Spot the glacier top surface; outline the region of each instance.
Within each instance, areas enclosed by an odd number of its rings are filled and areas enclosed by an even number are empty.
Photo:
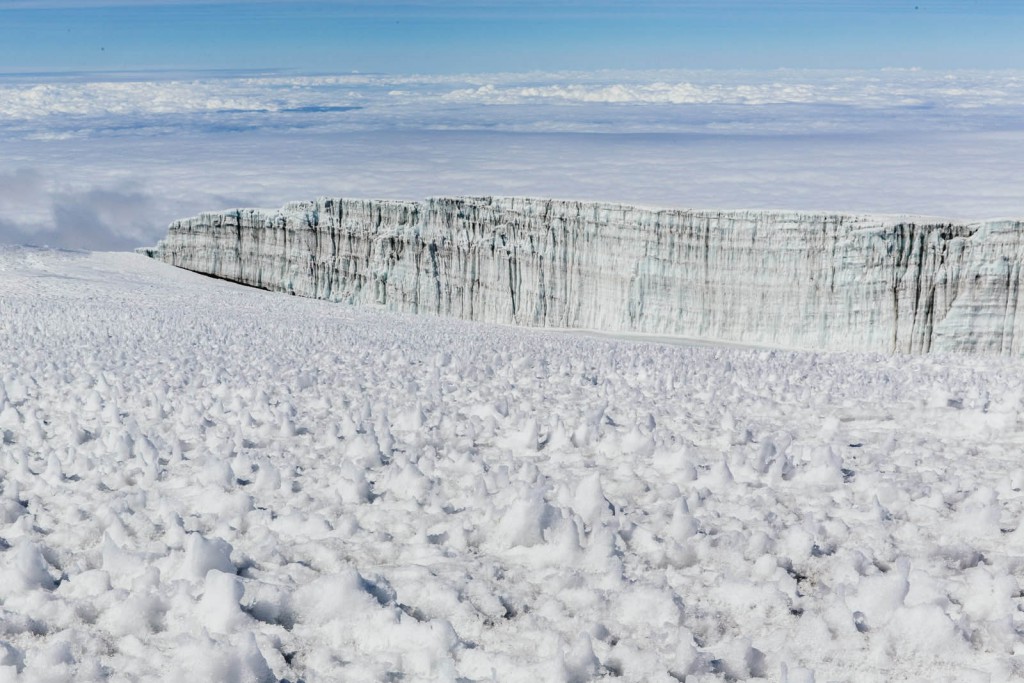
[[[240,207],[214,211],[205,211],[195,216],[183,218],[175,222],[206,219],[242,212],[269,217],[304,217],[311,209],[328,202],[352,202],[399,205],[415,208],[443,202],[462,202],[473,205],[494,205],[508,210],[517,205],[555,205],[588,207],[601,211],[620,213],[636,211],[666,214],[705,216],[762,216],[785,220],[843,219],[844,223],[869,225],[873,227],[887,227],[909,222],[935,224],[981,225],[1006,224],[1019,225],[1023,218],[1005,217],[965,220],[924,214],[902,213],[897,214],[849,212],[808,209],[763,209],[755,208],[737,209],[677,207],[643,204],[632,204],[569,199],[514,196],[487,196],[454,195],[429,197],[421,201],[403,199],[340,197],[321,196],[313,200],[292,201],[279,208],[253,207]]]

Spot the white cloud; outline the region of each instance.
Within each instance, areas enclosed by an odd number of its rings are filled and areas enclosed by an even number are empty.
[[[338,75],[106,80],[10,79],[0,84],[0,240],[121,249],[156,241],[174,217],[247,204],[274,208],[289,200],[329,195],[417,198],[442,194],[517,194],[618,201],[664,206],[819,209],[980,217],[1024,214],[1019,188],[1024,172],[1024,76],[1019,72],[627,72],[421,76]]]
[[[350,74],[331,76],[198,77],[162,79],[123,76],[104,80],[9,78],[0,82],[0,124],[45,128],[31,132],[38,137],[60,135],[62,121],[74,120],[76,132],[88,134],[92,117],[96,129],[107,130],[115,122],[121,130],[150,125],[146,117],[193,116],[169,125],[225,124],[238,127],[287,127],[295,123],[295,116],[279,121],[274,115],[329,114],[300,122],[303,127],[347,126],[365,130],[397,125],[407,128],[447,128],[498,127],[508,130],[551,130],[552,123],[563,131],[598,130],[601,124],[583,108],[569,115],[549,108],[560,105],[653,105],[642,110],[617,111],[605,128],[621,132],[623,124],[633,131],[692,130],[694,123],[688,105],[762,108],[777,104],[825,108],[813,111],[815,119],[828,119],[831,130],[862,126],[865,108],[911,112],[916,128],[923,123],[933,127],[955,119],[958,128],[968,109],[975,120],[990,110],[1024,106],[1024,71],[977,71],[927,72],[912,70],[833,72],[781,70],[766,72],[736,72],[680,71],[397,76]],[[806,128],[805,110],[787,113],[787,120],[798,130]],[[491,106],[507,107],[497,121]],[[923,107],[931,111],[927,118],[912,114]],[[211,122],[201,117],[207,116],[231,117]],[[753,117],[744,115],[753,133]]]

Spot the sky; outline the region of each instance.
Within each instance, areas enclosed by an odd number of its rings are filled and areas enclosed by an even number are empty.
[[[1024,214],[1024,3],[996,0],[904,3],[892,0],[744,0],[541,2],[537,0],[380,3],[342,2],[113,2],[101,0],[0,0],[0,241],[92,249],[127,249],[155,243],[172,220],[204,211],[247,206],[269,207],[322,195],[413,199],[460,194],[530,195],[692,208],[764,208],[914,214],[974,219]]]
[[[1024,3],[1014,0],[607,0],[548,2],[537,0],[439,0],[435,2],[173,2],[81,0],[0,0],[0,63],[8,70],[238,69],[284,68],[311,71],[427,72],[631,68],[862,68],[899,66],[929,68],[1002,68],[1024,65]]]

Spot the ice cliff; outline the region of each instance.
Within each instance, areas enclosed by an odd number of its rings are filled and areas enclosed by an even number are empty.
[[[653,210],[620,205],[520,198],[437,198],[421,202],[324,199],[290,204],[277,211],[248,209],[205,214],[171,223],[167,237],[146,254],[175,266],[250,285],[303,296],[498,323],[666,335],[801,348],[895,352],[952,351],[1022,355],[1024,316],[1019,296],[1024,248],[1024,222],[1006,220],[964,223],[914,218],[769,211]]]

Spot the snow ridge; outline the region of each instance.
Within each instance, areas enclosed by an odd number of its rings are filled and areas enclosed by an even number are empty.
[[[817,212],[661,210],[611,204],[524,198],[459,197],[430,199],[423,202],[321,198],[315,201],[292,203],[276,211],[246,209],[204,214],[172,223],[166,238],[145,254],[175,266],[258,287],[316,298],[497,323],[666,335],[797,348],[913,353],[951,351],[1021,356],[1024,323],[1019,294],[1024,248],[1021,221],[1007,220],[961,223],[922,217],[834,214]]]

